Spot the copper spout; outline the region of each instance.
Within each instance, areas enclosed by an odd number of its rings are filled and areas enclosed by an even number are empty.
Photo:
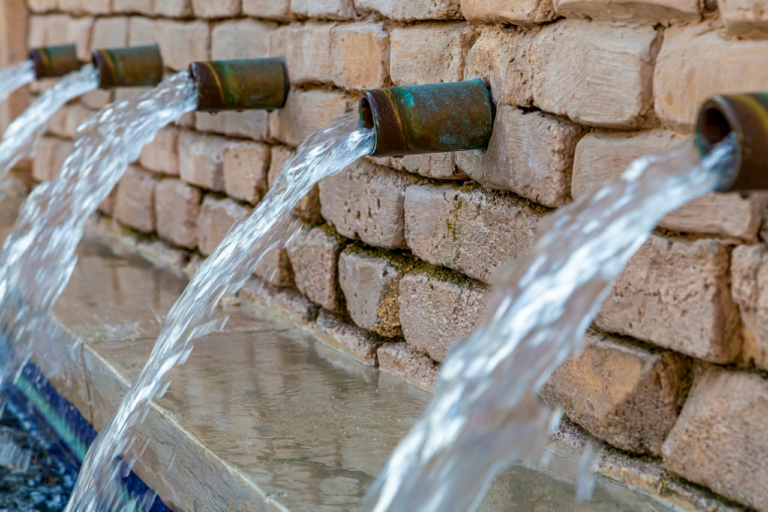
[[[282,108],[285,104],[289,89],[289,82],[287,68],[283,60],[278,58],[268,59],[244,59],[193,63],[189,69],[198,90],[198,111],[248,110],[255,109],[269,110]]]
[[[162,81],[164,68],[163,62],[158,45],[115,49],[101,49],[93,52],[93,64],[100,72],[100,88],[105,89],[116,87],[127,87],[156,86]]]
[[[36,78],[38,80],[48,78],[58,78],[78,70],[82,67],[82,63],[78,60],[75,45],[63,45],[59,46],[49,46],[30,50],[29,57],[34,63]]]

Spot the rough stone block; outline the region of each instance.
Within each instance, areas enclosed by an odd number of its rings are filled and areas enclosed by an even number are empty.
[[[764,484],[768,478],[768,432],[765,428],[765,419],[768,414],[768,383],[759,375],[733,372],[710,367],[695,379],[693,388],[678,421],[665,443],[663,448],[665,467],[691,481],[708,487],[720,495],[751,507],[760,512],[768,511],[768,487]]]
[[[233,111],[214,113],[199,112],[194,114],[195,118],[195,128],[199,131],[216,133],[236,137],[249,138],[258,141],[265,141],[269,139],[269,112],[262,110],[252,110],[239,112]]]
[[[404,336],[409,348],[414,351],[424,353],[434,360],[443,362],[455,341],[468,339],[482,324],[486,303],[490,295],[488,286],[453,271],[425,264],[421,264],[403,278],[400,284],[399,304],[400,308],[400,320]]]
[[[62,11],[68,12],[79,15],[87,14],[98,15],[105,15],[110,14],[111,8],[112,0],[59,0],[59,9]]]
[[[635,453],[649,453],[660,456],[663,442],[675,424],[688,390],[686,384],[690,374],[689,359],[669,351],[652,351],[590,331],[583,353],[570,359],[556,370],[542,390],[542,396],[549,405],[561,407],[568,418],[583,427],[588,433],[621,449]]]
[[[121,223],[141,232],[150,233],[155,230],[155,192],[159,178],[154,174],[135,166],[130,166],[121,180],[118,189],[115,207],[115,215]]]
[[[237,222],[250,215],[253,210],[240,205],[230,198],[220,199],[208,194],[203,200],[197,221],[198,247],[201,253],[206,256],[210,255],[223,240],[231,227]]]
[[[91,61],[91,37],[94,20],[91,16],[76,18],[65,15],[57,14],[45,16],[30,16],[28,38],[30,48],[52,45],[75,44],[77,48],[77,57],[83,61]]]
[[[457,154],[457,165],[468,175],[486,187],[512,191],[522,196],[549,207],[563,206],[568,200],[571,172],[576,145],[583,133],[580,127],[572,123],[541,112],[526,113],[518,108],[507,106],[498,106],[493,131],[487,151],[462,152]]]
[[[195,17],[202,18],[216,18],[235,17],[240,15],[241,7],[241,0],[192,0],[192,9]]]
[[[393,249],[406,247],[404,201],[407,188],[419,181],[416,177],[389,169],[377,166],[366,160],[360,160],[342,172],[324,179],[320,183],[320,198],[323,216],[346,238],[359,239],[369,245]]]
[[[302,17],[338,20],[343,20],[352,19],[356,16],[353,0],[291,0],[290,7],[292,12]]]
[[[386,30],[383,23],[353,23],[339,26],[333,29],[331,53],[332,57],[331,72],[334,84],[348,90],[366,90],[384,87],[387,83],[389,76],[390,45],[389,34]]]
[[[727,363],[733,360],[741,348],[741,338],[738,327],[739,315],[728,288],[730,255],[727,246],[718,240],[705,239],[692,241],[677,241],[653,235],[641,248],[618,278],[596,319],[596,324],[604,330],[630,336],[713,363]]]
[[[376,12],[386,18],[396,21],[461,19],[460,0],[434,0],[427,2],[416,2],[412,0],[355,0],[355,4],[358,10],[363,12],[370,11]]]
[[[326,310],[320,310],[316,320],[310,327],[313,334],[322,342],[350,355],[359,361],[371,366],[377,366],[378,362],[376,352],[383,342],[381,338],[374,334],[359,328],[345,321]]]
[[[225,190],[224,173],[224,152],[229,142],[226,138],[200,134],[182,130],[179,135],[179,168],[181,178],[187,182],[210,190],[222,192]]]
[[[124,47],[128,44],[129,20],[127,17],[110,17],[108,18],[98,18],[94,23],[91,44],[93,50]]]
[[[665,126],[686,133],[693,131],[698,111],[702,103],[709,97],[716,94],[736,93],[765,90],[768,79],[768,68],[754,67],[752,63],[762,61],[768,57],[768,41],[750,41],[724,38],[714,21],[700,24],[681,27],[673,27],[665,31],[664,42],[658,57],[654,75],[655,109],[659,118]],[[749,69],[749,74],[743,71]]]
[[[288,253],[293,270],[296,287],[313,302],[328,310],[341,313],[344,305],[344,298],[339,285],[338,270],[339,258],[341,253],[347,245],[347,240],[337,234],[334,229],[327,225],[306,228],[287,248]]]
[[[470,178],[464,171],[458,168],[457,161],[459,153],[437,153],[439,154],[415,155],[410,155],[398,158],[387,158],[385,163],[380,164],[426,177],[450,180],[466,180]]]
[[[27,3],[28,6],[31,11],[37,13],[42,13],[54,11],[58,10],[58,0],[28,0]]]
[[[157,29],[156,20],[139,16],[131,16],[129,19],[129,29],[128,46],[141,46],[157,44],[158,42],[158,37],[156,33]]]
[[[489,191],[476,187],[462,189],[452,186],[419,185],[409,187],[405,194],[405,233],[409,247],[416,256],[434,265],[448,267],[485,282],[490,282],[493,271],[500,266],[528,252],[535,242],[537,226],[544,213],[526,201],[504,193]]]
[[[165,179],[158,184],[155,193],[155,206],[157,230],[159,237],[177,246],[192,250],[196,248],[198,242],[197,223],[200,212],[202,197],[200,189],[191,186],[178,179]]]
[[[691,0],[553,0],[558,14],[570,18],[577,18],[600,21],[609,21],[633,23],[645,23],[652,24],[657,23],[668,24],[674,21],[699,20],[701,16],[701,10],[699,2]]]
[[[309,22],[302,25],[290,25],[281,27],[270,34],[270,55],[274,57],[284,57],[287,63],[292,84],[297,85],[312,83],[332,83],[331,68],[331,50],[332,30],[336,25],[332,23],[323,23]]]
[[[258,18],[273,19],[283,21],[291,20],[290,0],[243,0],[242,8],[245,15]]]
[[[80,99],[83,104],[90,109],[96,111],[101,109],[113,101],[113,92],[99,89],[98,90],[92,91],[82,95]]]
[[[740,310],[743,330],[744,343],[741,358],[763,370],[768,370],[768,294],[764,293],[768,285],[768,247],[761,244],[749,246],[745,245],[737,247],[733,252],[731,270],[733,296]]]
[[[393,29],[391,35],[390,75],[395,85],[409,85],[459,81],[463,79],[467,53],[477,37],[475,28],[465,23],[456,23],[446,24],[429,23]]]
[[[328,126],[333,118],[345,112],[349,104],[349,99],[344,93],[337,91],[328,91],[315,89],[306,91],[299,89],[292,89],[283,109],[273,111],[270,115],[270,132],[274,138],[292,146],[299,146],[311,133]]]
[[[108,196],[99,204],[98,210],[106,215],[113,216],[115,211],[117,196],[119,186],[119,182],[110,192]]]
[[[310,323],[317,317],[319,308],[296,290],[275,288],[265,283],[260,278],[254,278],[240,290],[239,295],[243,300],[255,304],[273,312],[297,326],[311,328]]]
[[[433,392],[438,380],[439,370],[439,365],[427,356],[412,351],[403,343],[392,343],[381,346],[377,352],[379,368],[382,370],[401,378],[426,391]]]
[[[255,275],[261,278],[268,284],[278,288],[283,288],[294,287],[294,275],[290,260],[286,251],[284,248],[274,248],[266,253],[257,266],[254,272]]]
[[[173,18],[182,18],[192,16],[192,7],[191,0],[155,0],[154,11],[155,15]]]
[[[32,176],[37,181],[49,181],[54,179],[58,174],[64,162],[74,149],[74,143],[70,141],[66,141],[52,137],[42,137],[38,147],[37,152],[32,164]]]
[[[294,214],[305,221],[311,224],[317,224],[323,221],[321,209],[319,185],[315,184],[309,192],[297,202],[293,209]],[[284,146],[273,146],[271,149],[271,159],[268,178],[269,185],[269,189],[272,189],[276,176],[284,167],[287,162],[296,152]]]
[[[156,20],[154,30],[155,42],[159,43],[165,65],[176,72],[186,69],[191,62],[210,60],[211,32],[209,24],[204,21],[185,22],[165,20]]]
[[[147,169],[153,171],[175,176],[179,176],[179,129],[174,126],[167,126],[159,131],[154,140],[143,148],[139,161],[142,166]]]
[[[117,13],[131,13],[142,14],[150,16],[154,14],[154,0],[113,0],[113,11]]]
[[[223,171],[226,194],[236,199],[242,200],[254,205],[258,203],[266,193],[268,186],[267,178],[270,160],[270,147],[263,144],[252,142],[232,142],[225,149],[223,159]]]
[[[339,283],[344,295],[351,318],[360,327],[388,338],[402,336],[402,331],[400,323],[398,298],[400,294],[400,283],[405,274],[415,265],[416,260],[408,254],[390,253],[383,251],[368,250],[356,244],[345,249],[341,254],[339,261]]]
[[[718,9],[721,16],[729,33],[745,38],[764,38],[768,32],[768,13],[765,8],[765,4],[759,0],[720,0],[718,3]]]
[[[269,34],[278,26],[274,23],[251,20],[241,20],[223,23],[216,25],[212,32],[212,40],[211,59],[220,60],[250,58],[263,58],[269,55]]]
[[[646,132],[625,134],[593,132],[584,137],[577,145],[572,178],[572,194],[575,199],[595,188],[606,185],[620,176],[634,160],[645,156],[664,153],[683,143],[680,138],[668,132],[655,130]],[[743,198],[739,193],[728,194],[712,193],[694,200],[663,218],[659,225],[667,230],[689,233],[704,233],[736,238],[756,242],[764,205],[763,195],[755,194]]]
[[[557,17],[552,0],[527,0],[516,2],[510,2],[506,0],[461,0],[461,9],[464,17],[470,22],[476,24],[495,24],[532,25],[551,21]]]

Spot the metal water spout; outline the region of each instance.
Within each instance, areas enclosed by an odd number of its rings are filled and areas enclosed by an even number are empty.
[[[78,60],[76,47],[73,43],[72,45],[47,46],[41,48],[31,49],[29,53],[29,59],[34,63],[35,75],[36,80],[51,78],[59,78],[78,70],[82,67],[83,63]]]
[[[234,110],[270,110],[283,108],[286,102],[290,86],[287,67],[283,59],[277,58],[268,58],[264,59],[246,59],[200,62],[191,63],[190,72],[198,90],[198,111],[212,112]]]
[[[480,149],[486,149],[492,133],[495,112],[489,89],[481,79],[460,82],[388,88],[364,92],[359,108],[361,124],[375,131],[376,145],[372,156],[398,156]]]
[[[737,146],[737,155],[736,172],[732,184],[720,188],[720,192],[744,192],[768,189],[768,93],[753,93],[747,94],[718,95],[707,100],[700,109],[697,124],[696,141],[703,153],[707,153],[713,146],[732,133],[736,134]]]
[[[158,45],[133,47],[113,49],[102,49],[92,52],[92,60],[100,75],[100,88],[105,89],[117,87],[127,87],[156,86],[162,81],[164,69],[163,60]]]

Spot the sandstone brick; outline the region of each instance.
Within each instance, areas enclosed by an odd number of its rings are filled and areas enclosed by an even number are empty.
[[[315,184],[309,192],[297,202],[293,209],[294,214],[305,221],[311,224],[317,224],[323,221],[321,209],[319,185]],[[295,153],[295,152],[283,146],[273,146],[271,149],[271,159],[268,178],[269,189],[272,189],[276,175],[282,170],[287,162]]]
[[[331,71],[334,83],[339,87],[351,90],[364,90],[384,87],[387,83],[389,76],[390,42],[388,33],[385,28],[383,23],[354,23],[338,26],[332,30],[332,47],[331,52],[332,58]]]
[[[154,0],[113,0],[113,11],[117,13],[134,13],[148,15],[154,15]]]
[[[400,283],[405,274],[415,265],[415,259],[409,255],[370,250],[355,245],[344,249],[339,259],[339,283],[344,295],[351,318],[360,327],[388,338],[402,335],[399,316],[399,307]]]
[[[347,240],[337,234],[333,228],[327,225],[306,228],[287,248],[294,275],[296,287],[306,296],[315,303],[330,311],[343,312],[344,298],[339,286],[338,267],[340,254],[347,245]]]
[[[167,126],[159,131],[154,140],[143,148],[139,161],[144,168],[153,171],[175,176],[179,176],[179,129],[174,126]]]
[[[346,238],[359,239],[369,245],[393,249],[406,247],[404,201],[407,188],[419,181],[413,176],[377,166],[365,160],[360,160],[344,171],[324,179],[320,183],[320,198],[323,216]]]
[[[70,12],[78,15],[87,14],[101,15],[110,14],[112,0],[59,0],[59,9],[66,12]]]
[[[692,0],[623,0],[618,2],[613,0],[554,0],[555,7],[557,14],[571,18],[579,18],[593,20],[652,24],[657,23],[669,24],[674,21],[697,20],[702,16],[699,2]]]
[[[740,246],[735,249],[732,255],[731,275],[732,279],[732,293],[741,313],[744,342],[741,358],[764,370],[768,370],[768,313],[768,296],[764,291],[768,285],[768,249],[764,244],[748,246]]]
[[[505,0],[461,0],[461,9],[464,17],[472,23],[480,24],[487,23],[502,23],[518,25],[529,25],[547,22],[556,18],[557,14],[551,0],[527,0],[520,2],[509,2]]]
[[[703,101],[714,94],[735,93],[764,90],[768,81],[768,70],[760,67],[755,68],[752,64],[768,57],[768,41],[752,41],[725,39],[713,21],[682,27],[673,27],[665,31],[664,42],[658,57],[654,75],[655,109],[658,116],[665,126],[686,133],[693,131],[698,111]]]
[[[577,146],[572,177],[572,194],[575,199],[595,188],[606,185],[620,176],[634,160],[641,157],[666,152],[681,144],[681,139],[668,132],[655,130],[646,132],[623,134],[593,132],[584,137]],[[714,193],[694,200],[663,218],[659,225],[667,230],[691,233],[704,233],[756,241],[761,221],[764,200],[762,196],[757,194],[745,197],[737,193],[730,194]]]
[[[81,124],[93,115],[93,111],[78,103],[65,106],[56,113],[49,121],[47,126],[48,132],[63,138],[73,139],[76,135],[77,130]]]
[[[135,166],[130,166],[121,180],[118,189],[115,207],[115,215],[121,223],[141,232],[150,233],[155,230],[155,192],[159,179],[155,174],[143,170]]]
[[[645,125],[652,113],[654,60],[661,38],[652,26],[631,26],[569,20],[564,20],[544,27],[534,38],[529,61],[535,66],[533,70],[532,92],[535,104],[543,110],[568,117],[580,124],[618,128],[630,128]]]
[[[223,170],[225,190],[230,197],[248,202],[255,205],[259,202],[266,193],[268,185],[267,178],[270,160],[270,147],[263,144],[252,142],[231,142],[224,151]]]
[[[268,284],[278,288],[294,287],[294,273],[286,249],[281,247],[276,247],[266,253],[257,266],[254,272],[255,275],[261,278]]]
[[[66,141],[52,137],[42,137],[38,146],[36,154],[32,166],[32,175],[35,180],[40,181],[49,181],[54,179],[58,174],[64,162],[74,149],[74,143],[70,141]]]
[[[129,21],[127,17],[111,17],[107,18],[98,18],[94,23],[91,45],[94,50],[99,49],[125,47],[128,43]]]
[[[379,348],[377,354],[380,369],[401,378],[426,391],[433,392],[438,380],[439,365],[426,356],[412,351],[403,343],[389,343]]]
[[[390,75],[395,85],[409,85],[459,81],[463,79],[467,53],[476,39],[476,32],[474,28],[464,23],[440,24],[429,23],[393,29],[391,33]]]
[[[452,186],[419,185],[409,187],[405,194],[405,233],[409,248],[420,258],[434,265],[448,267],[485,282],[489,282],[493,271],[500,266],[528,252],[535,242],[537,226],[543,215],[541,211],[533,207],[526,201],[507,194],[485,190],[478,187],[462,189]]]
[[[631,336],[710,362],[727,363],[733,360],[740,350],[741,341],[738,329],[738,312],[728,289],[729,249],[718,240],[677,241],[653,235],[643,246],[620,275],[596,319],[597,326],[605,330]]]
[[[690,368],[686,358],[669,351],[652,351],[593,332],[587,334],[586,346],[582,354],[573,357],[556,370],[543,389],[541,395],[549,405],[561,407],[567,417],[587,430],[590,434],[626,451],[661,455],[663,441],[673,427],[684,402],[688,390],[686,384]]]
[[[131,16],[129,19],[129,31],[128,46],[142,46],[156,44],[158,43],[158,37],[156,33],[157,29],[157,20],[139,16]]]
[[[232,111],[216,113],[211,113],[201,112],[195,113],[195,128],[200,131],[216,133],[236,137],[249,138],[258,141],[264,141],[269,140],[269,112],[262,110],[250,110],[238,112]]]
[[[56,11],[58,8],[58,0],[28,0],[27,3],[28,6],[31,11],[37,13],[43,13],[52,11]]]
[[[765,9],[765,5],[758,0],[722,0],[718,2],[718,8],[721,16],[729,33],[747,38],[761,38],[768,34],[768,14]]]
[[[459,153],[440,153],[436,154],[416,155],[409,155],[404,157],[388,159],[386,165],[401,170],[427,177],[439,179],[454,180],[466,180],[470,178],[463,170],[459,169],[456,163]]]
[[[512,191],[522,196],[549,207],[561,206],[568,201],[571,173],[576,145],[583,133],[580,127],[572,123],[541,112],[526,113],[516,107],[498,106],[493,131],[487,151],[458,152],[457,164],[468,175],[486,187]]]
[[[251,20],[239,20],[216,25],[212,32],[212,40],[211,59],[216,60],[251,58],[263,58],[269,55],[269,34],[278,26],[274,23]]]
[[[83,104],[90,109],[96,111],[101,109],[113,101],[113,92],[99,89],[98,90],[92,91],[85,94],[80,98]]]
[[[663,448],[665,465],[668,469],[698,484],[707,486],[717,493],[762,512],[768,510],[768,488],[764,485],[768,474],[768,432],[765,428],[765,418],[768,413],[768,383],[758,375],[733,372],[712,367],[702,372],[696,379],[692,390],[678,421],[665,443]]]
[[[243,11],[245,15],[251,16],[259,18],[272,19],[285,21],[291,19],[290,4],[290,0],[243,0]]]
[[[115,208],[116,206],[117,194],[119,187],[119,182],[110,192],[108,196],[101,202],[97,210],[109,216],[114,216]]]
[[[271,57],[285,57],[288,66],[291,83],[295,85],[310,83],[332,83],[331,68],[331,33],[336,24],[328,23],[309,22],[302,25],[290,25],[281,27],[270,34],[269,46]]]
[[[181,18],[190,16],[192,13],[192,7],[191,0],[155,0],[154,11],[155,15],[167,17],[174,17]]]
[[[485,284],[449,270],[422,263],[401,280],[399,301],[401,326],[408,346],[413,351],[427,354],[432,360],[443,362],[454,342],[469,338],[481,325],[486,304],[489,297],[489,288]]]
[[[327,127],[332,119],[345,111],[350,103],[346,95],[338,91],[312,90],[305,91],[298,89],[292,89],[288,97],[285,108],[270,113],[270,132],[273,137],[289,145],[298,146],[310,135],[319,129]]]
[[[439,19],[456,19],[461,18],[460,5],[460,0],[437,0],[426,2],[415,2],[412,0],[355,0],[355,5],[359,11],[371,11],[379,13],[384,17],[397,21],[409,21]]]
[[[348,354],[367,365],[377,366],[378,362],[376,353],[383,341],[380,337],[348,323],[326,310],[320,310],[316,320],[311,326],[312,333],[321,341]]]
[[[204,18],[218,18],[239,16],[241,9],[241,0],[192,0],[192,8],[195,17]]]
[[[292,12],[302,17],[338,20],[345,20],[354,18],[356,13],[354,7],[353,0],[291,0],[290,7]]]
[[[91,61],[91,34],[94,21],[92,17],[85,17],[75,18],[65,15],[58,14],[46,16],[30,16],[29,37],[29,48],[53,45],[76,44],[78,58],[83,61]]]
[[[181,131],[179,135],[179,168],[181,178],[187,182],[210,190],[222,192],[225,190],[224,175],[224,152],[230,141],[222,137],[203,135],[187,131]]]
[[[211,33],[209,24],[204,21],[185,22],[166,20],[156,20],[154,29],[155,42],[160,45],[165,65],[176,72],[187,68],[191,62],[210,60]]]
[[[202,196],[201,190],[191,186],[178,179],[165,179],[158,184],[155,193],[155,205],[157,232],[159,237],[175,245],[189,249],[195,249],[198,243],[197,224],[201,206]]]
[[[312,327],[308,325],[317,317],[319,308],[296,290],[275,288],[265,283],[259,278],[254,278],[240,290],[239,295],[243,300],[249,302],[273,312],[297,326],[306,327]]]
[[[251,209],[242,206],[229,198],[220,199],[210,195],[206,195],[202,203],[197,221],[198,247],[201,253],[206,256],[210,255],[219,243],[223,241],[228,231],[233,225],[251,214]]]

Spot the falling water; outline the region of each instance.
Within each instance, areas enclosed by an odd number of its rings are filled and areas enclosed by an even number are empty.
[[[63,78],[55,85],[46,91],[12,123],[7,127],[0,149],[0,182],[8,172],[21,158],[33,156],[40,138],[44,132],[49,119],[67,103],[73,99],[95,89],[99,86],[99,72],[91,65],[86,65],[79,71],[70,74]]]
[[[35,80],[35,76],[34,63],[31,61],[26,61],[0,70],[0,104],[4,101],[17,89]]]
[[[366,511],[466,512],[476,508],[495,474],[510,462],[539,456],[560,414],[539,402],[538,392],[556,367],[571,354],[581,351],[584,334],[618,274],[665,214],[731,180],[734,164],[734,141],[731,136],[702,160],[693,143],[665,155],[640,159],[616,183],[594,191],[552,215],[542,226],[542,235],[533,251],[500,271],[495,277],[496,287],[489,309],[489,321],[471,339],[457,347],[443,365],[437,392],[421,419],[399,445],[366,498]]]
[[[147,363],[107,426],[94,443],[87,456],[67,511],[91,512],[127,510],[114,483],[132,466],[133,459],[120,459],[121,454],[126,456],[131,447],[141,445],[130,429],[143,421],[152,399],[161,397],[169,385],[167,374],[173,367],[184,363],[192,351],[191,341],[222,327],[225,322],[216,318],[216,306],[222,297],[235,293],[249,278],[264,255],[277,246],[284,246],[297,233],[300,225],[291,213],[292,208],[320,179],[340,171],[373,149],[374,139],[373,132],[360,127],[356,113],[350,112],[335,119],[329,128],[314,133],[299,147],[296,155],[277,176],[273,187],[249,218],[235,225],[223,241],[201,267],[172,309]]]

